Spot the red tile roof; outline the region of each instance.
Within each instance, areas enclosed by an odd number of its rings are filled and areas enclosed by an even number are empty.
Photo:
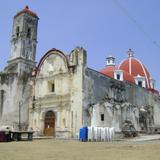
[[[116,67],[114,66],[107,66],[107,67],[101,70],[100,73],[101,73],[107,76],[107,77],[114,78],[114,72],[116,69]],[[135,83],[134,77],[125,71],[123,71],[123,81],[127,81],[128,82],[136,84]]]
[[[28,6],[27,5],[24,9],[16,14],[15,17],[21,15],[23,13],[29,13],[29,14],[38,18],[37,14],[34,12],[30,10]]]

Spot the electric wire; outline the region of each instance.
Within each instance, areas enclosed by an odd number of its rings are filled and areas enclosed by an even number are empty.
[[[147,39],[148,37],[148,40],[152,42],[154,45],[160,49],[160,44],[155,40],[154,40],[150,34],[144,30],[144,28],[137,22],[135,18],[133,18],[133,17],[124,6],[122,6],[120,2],[117,0],[112,0],[117,7],[132,21],[139,30],[140,31],[144,34]]]

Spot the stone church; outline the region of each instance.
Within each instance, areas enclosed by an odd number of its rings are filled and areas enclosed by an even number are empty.
[[[118,65],[115,64],[115,59],[112,55],[106,58],[106,67],[99,72],[87,67],[87,53],[83,48],[77,47],[70,52],[70,54],[66,54],[59,50],[54,48],[45,53],[37,65],[35,62],[37,38],[38,17],[36,13],[32,11],[27,6],[23,10],[17,13],[14,17],[11,41],[11,50],[10,57],[4,70],[0,74],[0,126],[10,126],[15,130],[24,130],[33,129],[38,135],[42,135],[69,138],[77,138],[79,133],[79,129],[84,126],[114,127],[117,133],[121,133],[123,125],[126,121],[132,123],[137,131],[142,131],[148,133],[152,130],[160,127],[160,100],[159,93],[155,88],[155,81],[151,76],[144,64],[139,60],[134,57],[134,52],[129,49],[127,58]]]

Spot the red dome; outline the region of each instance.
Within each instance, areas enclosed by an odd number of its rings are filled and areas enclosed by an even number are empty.
[[[123,77],[124,81],[127,81],[131,83],[135,83],[135,80],[133,76],[128,73],[124,71],[123,72]]]
[[[142,63],[141,61],[133,57],[134,53],[130,48],[128,52],[128,58],[120,63],[121,64],[117,66],[116,67],[114,62],[115,58],[111,56],[107,58],[106,57],[107,63],[107,67],[101,70],[100,73],[101,73],[109,77],[119,80],[124,81],[128,81],[128,82],[136,84],[142,87],[146,88],[150,91],[154,93],[158,93],[154,88],[155,84],[155,80],[151,78],[150,74],[147,69]],[[122,76],[123,74],[123,78]]]
[[[147,87],[145,88],[151,88],[150,83],[150,75],[148,71],[144,65],[138,60],[131,56],[132,57],[130,57],[122,62],[120,64],[118,67],[118,69],[125,71],[134,77],[140,76],[145,77],[146,81],[146,85]]]

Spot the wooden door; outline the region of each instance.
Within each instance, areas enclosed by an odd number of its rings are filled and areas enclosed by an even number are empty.
[[[44,127],[44,135],[47,136],[55,136],[55,116],[54,112],[50,111],[48,111],[45,116]]]

